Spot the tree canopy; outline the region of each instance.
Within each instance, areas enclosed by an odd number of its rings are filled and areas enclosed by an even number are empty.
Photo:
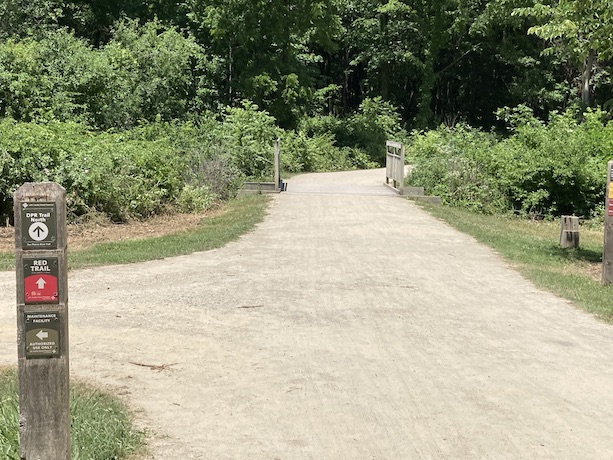
[[[421,128],[464,121],[486,128],[496,124],[496,109],[524,104],[543,117],[576,104],[605,107],[613,96],[610,73],[613,50],[613,9],[610,1],[560,0],[257,0],[187,0],[178,3],[159,0],[0,0],[0,115],[26,121],[47,118],[85,122],[97,129],[125,129],[147,120],[190,120],[204,111],[216,111],[225,106],[238,107],[247,99],[270,113],[283,128],[296,127],[305,116],[324,115],[350,117],[366,99],[380,98],[397,108],[407,128]]]

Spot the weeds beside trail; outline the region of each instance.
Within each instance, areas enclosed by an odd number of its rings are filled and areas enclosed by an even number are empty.
[[[83,383],[78,382],[71,385],[70,405],[71,417],[71,459],[76,460],[95,460],[122,459],[144,447],[144,434],[131,428],[131,417],[127,409],[121,402],[110,395]],[[19,460],[18,405],[17,373],[14,368],[1,368],[0,374],[0,451],[4,460]]]
[[[433,215],[459,230],[472,236],[482,243],[488,245],[516,267],[524,276],[532,281],[538,286],[573,302],[578,306],[608,322],[613,322],[613,306],[611,299],[613,288],[600,286],[603,229],[595,230],[582,227],[580,233],[580,249],[564,249],[559,246],[559,222],[545,221],[536,221],[498,215],[485,215],[451,207],[440,207],[428,205],[423,207]]]

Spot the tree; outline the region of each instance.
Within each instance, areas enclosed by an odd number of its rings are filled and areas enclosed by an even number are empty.
[[[187,0],[188,16],[192,21],[199,41],[209,47],[213,53],[222,59],[224,66],[223,95],[227,103],[234,104],[245,98],[250,99],[275,116],[283,126],[292,126],[301,112],[301,108],[312,96],[314,89],[314,78],[317,74],[316,64],[321,58],[314,50],[315,46],[330,50],[334,45],[333,37],[340,28],[334,0],[260,0],[255,2],[250,0]]]
[[[582,103],[586,106],[591,105],[592,81],[594,68],[598,60],[604,60],[613,56],[613,11],[609,0],[549,0],[551,1],[536,2],[532,6],[515,9],[512,14],[532,18],[539,23],[529,29],[528,33],[533,34],[549,42],[549,47],[544,50],[545,54],[557,53],[573,62],[580,70],[580,95]]]
[[[44,0],[0,0],[0,39],[11,37],[15,38],[36,35],[43,31],[47,31],[52,29],[58,25],[60,19],[63,15],[63,8],[64,4],[62,1]]]

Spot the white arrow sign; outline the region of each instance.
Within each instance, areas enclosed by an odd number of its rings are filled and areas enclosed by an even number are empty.
[[[49,336],[48,332],[41,330],[36,335],[41,341],[48,338]]]
[[[49,229],[43,222],[37,222],[30,225],[28,232],[31,238],[35,241],[42,241],[46,239],[49,234]]]
[[[44,288],[47,283],[43,278],[39,278],[36,282],[37,287],[41,290],[44,289]]]

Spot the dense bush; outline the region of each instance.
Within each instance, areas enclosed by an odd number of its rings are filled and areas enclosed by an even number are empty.
[[[492,157],[492,151],[496,143],[494,136],[466,126],[459,126],[454,129],[444,127],[423,134],[414,133],[408,155],[413,158],[414,168],[408,180],[411,185],[422,186],[430,193],[441,197],[446,203],[488,213],[498,212],[508,208],[508,200],[500,186]]]
[[[429,133],[414,133],[409,153],[414,159],[415,167],[408,181],[411,185],[423,186],[431,193],[440,195],[447,203],[457,206],[464,206],[485,212],[516,211],[526,214],[547,215],[573,214],[590,217],[602,211],[605,186],[606,166],[613,144],[613,123],[604,124],[602,112],[587,112],[581,122],[577,121],[574,113],[553,114],[548,123],[543,123],[523,110],[508,112],[511,134],[503,139],[466,126],[451,128],[442,127]]]
[[[0,167],[2,174],[0,184],[0,195],[2,199],[2,213],[5,217],[12,214],[11,196],[15,189],[24,182],[56,181],[66,188],[69,216],[75,217],[91,211],[102,211],[114,220],[125,220],[132,217],[145,217],[162,211],[167,206],[173,203],[183,187],[182,175],[186,165],[175,154],[170,144],[162,140],[152,141],[131,140],[120,134],[104,133],[94,134],[81,125],[73,123],[51,122],[47,124],[21,123],[5,119],[0,122]]]
[[[85,41],[62,29],[45,33],[42,38],[0,41],[0,116],[8,116],[20,121],[47,121],[51,120],[85,122],[96,129],[132,128],[142,121],[188,119],[208,108],[215,107],[216,92],[213,83],[217,70],[215,63],[192,38],[184,36],[174,28],[164,28],[157,21],[139,25],[137,21],[124,21],[115,24],[111,41],[103,48],[95,49]]]
[[[333,134],[322,134],[310,137],[303,131],[285,133],[282,143],[282,169],[290,173],[326,171],[335,171],[376,167],[376,163],[370,160],[366,153],[358,149],[346,147],[336,147]]]
[[[299,130],[305,133],[310,137],[332,134],[338,147],[346,147],[366,153],[370,161],[380,165],[385,165],[385,142],[389,139],[400,141],[406,141],[408,137],[402,126],[400,117],[395,107],[391,104],[379,98],[366,98],[360,106],[358,111],[351,116],[343,119],[331,116],[319,116],[304,118],[299,125]]]

